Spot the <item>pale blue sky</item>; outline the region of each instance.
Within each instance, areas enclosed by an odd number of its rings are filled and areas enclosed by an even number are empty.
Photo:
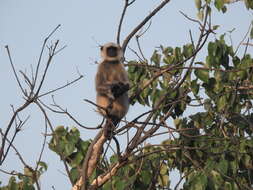
[[[35,65],[44,39],[49,32],[59,24],[63,25],[53,36],[52,41],[59,39],[62,46],[67,45],[67,48],[58,55],[51,66],[46,82],[42,90],[44,92],[64,84],[78,76],[76,72],[77,68],[84,75],[84,79],[72,86],[56,93],[55,97],[58,103],[65,107],[79,119],[84,125],[92,127],[97,125],[100,121],[101,117],[94,111],[92,106],[84,102],[84,98],[94,101],[95,92],[93,80],[97,66],[93,63],[100,60],[98,45],[96,41],[100,44],[115,40],[118,23],[124,2],[123,0],[89,1],[45,0],[41,1],[37,0],[0,0],[0,79],[2,88],[0,102],[0,127],[4,129],[10,118],[11,112],[10,103],[17,107],[23,102],[22,96],[14,79],[4,46],[9,45],[14,63],[17,69],[26,69],[29,74],[30,64]],[[141,40],[142,46],[146,57],[150,57],[155,47],[161,44],[165,46],[181,46],[189,42],[189,28],[193,31],[195,40],[198,34],[198,27],[184,18],[179,12],[180,10],[192,17],[196,17],[197,11],[193,0],[172,0],[158,15],[153,18],[151,27]],[[32,106],[20,115],[25,118],[28,114],[32,116],[14,142],[29,164],[35,165],[42,143],[44,127],[43,118],[36,106]],[[228,14],[214,12],[213,25],[221,25],[218,34],[237,28],[232,34],[234,46],[238,44],[245,34],[252,19],[252,12],[247,11],[239,2],[229,6]],[[41,179],[42,189],[50,189],[53,185],[56,190],[63,189],[70,189],[70,184],[67,178],[60,172],[65,172],[62,164],[57,156],[46,148],[43,159],[50,167]],[[161,1],[151,0],[136,0],[136,3],[129,8],[122,30],[122,38],[151,11]],[[12,151],[1,168],[11,171],[11,170],[22,171],[21,164]],[[75,125],[72,121],[61,116],[50,114],[54,126],[60,125],[71,126]],[[130,109],[127,119],[131,119],[143,110],[140,106]],[[94,131],[90,132],[80,129],[83,138],[88,139],[95,135]],[[0,174],[0,180],[6,185],[8,176]],[[126,55],[127,59],[136,58],[129,50]],[[135,42],[131,41],[130,46],[135,49]],[[50,103],[50,98],[44,98],[46,102]],[[175,177],[171,183],[176,184]],[[252,53],[252,48],[248,49]],[[200,55],[199,59],[204,59]]]

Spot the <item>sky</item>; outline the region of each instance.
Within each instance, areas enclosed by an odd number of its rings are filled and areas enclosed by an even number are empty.
[[[69,87],[55,93],[55,99],[57,103],[66,108],[86,126],[92,127],[97,126],[102,119],[94,110],[93,106],[83,101],[83,99],[95,100],[94,79],[97,66],[95,62],[100,61],[99,45],[115,40],[120,16],[124,4],[124,0],[113,0],[101,1],[97,0],[89,1],[45,0],[41,1],[37,0],[0,0],[0,83],[2,87],[0,102],[0,128],[4,130],[11,117],[12,111],[10,104],[16,108],[24,102],[19,88],[16,82],[9,63],[5,45],[9,46],[14,64],[17,70],[23,70],[30,74],[30,65],[36,65],[44,38],[60,23],[61,27],[50,40],[50,44],[56,40],[60,40],[60,47],[68,46],[56,56],[49,70],[42,92],[46,92],[62,85],[78,77],[78,71],[85,76],[82,80]],[[171,2],[154,17],[150,29],[140,40],[145,56],[150,58],[155,48],[160,45],[176,47],[190,42],[189,30],[192,30],[194,39],[198,38],[198,26],[183,17],[178,11],[182,11],[190,17],[196,18],[197,11],[193,0],[171,0]],[[36,106],[32,105],[19,116],[24,119],[30,114],[30,118],[13,143],[30,165],[34,166],[41,148],[43,139],[44,125],[43,117]],[[212,39],[235,28],[232,34],[233,44],[236,47],[247,31],[253,16],[252,12],[247,11],[242,3],[233,3],[226,14],[214,12],[213,25],[220,25],[216,35],[209,38]],[[52,189],[52,185],[56,189],[70,189],[71,185],[64,173],[64,168],[58,156],[46,148],[42,160],[48,164],[49,168],[40,181],[43,189]],[[122,39],[148,14],[162,1],[155,0],[137,0],[127,12],[122,29]],[[12,150],[1,169],[22,171],[22,165]],[[72,121],[60,115],[49,113],[54,126],[62,125],[67,126],[76,126]],[[147,108],[136,105],[134,108],[130,108],[127,119],[133,118]],[[92,138],[97,133],[79,128],[83,139]],[[128,49],[126,55],[126,60],[136,59],[135,55]],[[9,177],[0,172],[0,181],[6,184]],[[136,44],[133,39],[128,46],[136,49]],[[47,103],[52,103],[51,97],[46,97],[42,99]],[[172,185],[176,183],[177,175],[172,176]],[[198,59],[204,61],[204,50]],[[252,53],[253,49],[249,47],[248,51]],[[151,142],[160,142],[157,139]],[[47,57],[46,53],[43,62]],[[227,36],[228,44],[230,42]]]

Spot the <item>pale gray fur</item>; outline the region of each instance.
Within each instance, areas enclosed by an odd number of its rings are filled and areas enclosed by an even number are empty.
[[[120,46],[114,43],[106,43],[101,49],[101,54],[102,60],[99,64],[96,76],[96,89],[97,95],[96,99],[97,105],[98,105],[108,110],[108,117],[114,117],[110,119],[115,120],[115,119],[119,121],[121,119],[125,116],[128,111],[129,105],[129,100],[127,91],[118,97],[114,97],[112,90],[113,85],[122,84],[129,85],[128,75],[122,63],[123,58],[123,54]],[[111,57],[107,55],[107,48],[115,48],[117,51],[115,56]],[[97,109],[101,114],[105,116],[106,112],[102,109]],[[109,104],[112,106],[108,109]]]

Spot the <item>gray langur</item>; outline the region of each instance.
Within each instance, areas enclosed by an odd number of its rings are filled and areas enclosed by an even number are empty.
[[[129,88],[129,82],[128,75],[122,63],[123,61],[123,53],[121,48],[118,44],[112,43],[108,43],[101,47],[101,53],[102,61],[99,63],[95,81],[97,95],[96,100],[97,105],[105,109],[98,108],[99,113],[104,116],[108,117],[115,126],[126,114],[128,112],[129,104],[128,92]]]

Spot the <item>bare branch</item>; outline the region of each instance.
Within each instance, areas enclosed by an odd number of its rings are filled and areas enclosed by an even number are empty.
[[[66,45],[64,45],[64,46],[56,51],[55,51],[54,55],[56,55],[62,51],[68,46]]]
[[[4,153],[5,154],[4,151],[5,145],[7,138],[7,136],[10,130],[12,125],[13,125],[13,123],[15,120],[19,112],[20,112],[26,108],[26,107],[30,105],[31,102],[27,101],[15,111],[12,116],[9,123],[8,124],[5,132],[2,139],[2,143],[0,153],[0,165],[2,164],[5,159],[4,159],[3,158]],[[7,155],[4,156],[4,158],[7,158],[6,157]]]
[[[31,87],[32,89],[32,85],[33,85],[29,78],[28,77],[23,71],[19,71],[23,76],[25,81],[30,89]],[[28,96],[26,92],[25,91],[25,96]]]
[[[147,62],[147,60],[144,55],[140,45],[140,40],[139,42],[140,37],[141,37],[147,32],[150,27],[152,23],[151,20],[147,28],[143,31],[140,30],[139,34],[136,35],[136,38],[137,46],[141,55],[143,60],[146,62]]]
[[[246,55],[248,47],[249,42],[249,38],[248,38],[245,46],[244,57]]]
[[[97,129],[101,128],[101,126],[95,127],[87,127],[83,125],[71,114],[66,110],[68,109],[64,109],[59,105],[58,105],[54,99],[54,97],[52,97],[53,101],[52,107],[53,106],[55,107],[60,110],[56,110],[50,107],[44,103],[40,100],[38,100],[44,107],[55,113],[61,114],[65,114],[66,115],[72,120],[79,126],[85,129]]]
[[[34,86],[33,88],[35,87],[37,80],[40,66],[42,58],[42,56],[44,52],[45,47],[48,40],[58,29],[58,27],[59,29],[61,25],[59,24],[44,40],[41,50],[40,54],[36,68],[35,76],[34,77],[33,86]],[[33,89],[31,90],[33,91]]]
[[[75,83],[84,77],[82,76],[84,75],[80,75],[79,77],[75,79],[70,82],[66,82],[68,83],[55,89],[49,91],[45,93],[39,95],[38,98],[40,98],[44,96],[48,95],[62,89],[64,89],[64,88],[69,86]]]
[[[184,13],[181,11],[179,11],[184,17],[193,22],[198,23],[201,28],[203,28],[203,26],[201,22],[199,20],[195,19],[192,18],[188,16]]]
[[[17,149],[8,138],[4,139],[7,141],[14,150],[18,156],[21,162],[24,166],[28,166],[28,164],[26,164],[26,163],[22,156]],[[0,132],[1,136],[5,136],[4,135],[0,129]]]
[[[235,51],[235,55],[236,55],[241,45],[242,45],[249,34],[252,27],[253,27],[252,24],[251,22],[246,33],[243,38],[238,45]]]
[[[139,61],[143,62],[147,62],[141,57],[142,56],[137,53],[139,52],[137,52],[133,49],[131,47],[127,47],[138,57]],[[127,65],[131,65],[129,64],[124,64]],[[144,65],[144,64],[143,63],[143,65]],[[145,63],[145,65],[146,65],[146,64]]]
[[[242,43],[242,45],[253,46],[253,43]]]
[[[49,66],[50,65],[53,58],[55,54],[57,46],[58,46],[59,40],[57,40],[54,45],[53,45],[49,48],[52,48],[52,50],[49,50],[49,57],[47,62],[46,67],[43,73],[43,75],[38,87],[37,91],[35,93],[36,96],[38,96],[41,88],[44,82]]]
[[[117,44],[121,45],[120,44],[120,37],[122,25],[124,18],[125,15],[128,7],[133,3],[136,1],[134,0],[132,0],[129,4],[129,0],[125,0],[125,4],[123,9],[119,23],[117,34]]]
[[[102,175],[98,177],[92,182],[90,187],[89,190],[99,187],[100,187],[110,179],[111,179],[111,177],[116,175],[117,171],[121,168],[126,164],[127,164],[127,161],[121,161],[117,163],[109,169],[109,171],[103,175]]]
[[[208,16],[208,11],[209,7],[208,6],[204,7],[206,8],[204,19],[204,23],[201,28],[201,30],[198,41],[196,47],[197,50],[203,49],[202,48],[204,45],[209,36],[209,34],[210,34],[212,30],[210,28],[211,24],[211,20],[209,23],[209,29],[207,33],[206,34],[204,33],[206,29]],[[194,54],[192,57],[189,67],[189,68],[186,72],[184,76],[175,88],[175,90],[181,86],[187,77],[191,70],[191,68],[195,60],[197,54]],[[204,38],[204,40],[202,39]],[[210,17],[211,19],[211,16]],[[203,40],[203,43],[202,41]]]
[[[131,33],[127,36],[122,45],[122,49],[124,53],[125,51],[127,46],[132,37],[146,24],[149,20],[163,8],[166,4],[170,2],[170,0],[164,0],[159,6],[152,11],[149,15],[145,17],[143,21],[135,28],[133,29]]]
[[[80,179],[81,181],[81,186],[83,186],[83,189],[87,189],[87,180],[91,175],[95,168],[98,161],[99,156],[101,153],[103,145],[107,139],[107,137],[105,137],[104,131],[105,130],[101,129],[94,139],[90,145],[85,157],[85,159],[82,168],[82,174]],[[80,183],[78,183],[71,189],[74,190],[76,185]],[[78,190],[80,190],[79,188]]]
[[[2,139],[0,154],[0,165],[2,164],[6,157],[9,149],[9,147],[7,148],[7,152],[5,153],[4,154],[5,148],[6,140],[10,130],[14,122],[16,122],[16,118],[18,117],[19,112],[23,111],[25,109],[31,104],[35,102],[38,98],[41,88],[43,84],[50,64],[52,60],[55,55],[57,46],[59,42],[59,40],[53,45],[49,48],[49,57],[46,66],[39,84],[36,93],[34,93],[34,88],[36,87],[36,83],[38,76],[39,69],[41,62],[43,53],[46,46],[47,41],[54,33],[60,26],[59,24],[45,39],[42,48],[37,66],[35,76],[33,76],[33,70],[32,73],[32,80],[24,73],[26,72],[20,71],[20,72],[23,76],[25,81],[27,84],[29,88],[29,94],[23,87],[21,84],[20,80],[18,77],[16,70],[12,61],[11,55],[8,46],[4,46],[7,50],[8,55],[14,75],[23,94],[26,98],[25,100],[26,100],[24,104],[14,111],[12,116],[8,124],[5,132]],[[14,141],[14,139],[11,140]]]
[[[69,179],[73,187],[74,183],[72,180],[70,171],[68,166],[65,160],[63,160],[63,163],[66,171]]]
[[[43,141],[41,150],[39,156],[36,167],[35,166],[35,170],[36,172],[39,166],[40,161],[41,162],[42,157],[45,147],[46,143],[47,135],[44,135],[44,140]],[[46,118],[45,119],[45,129],[44,134],[47,134],[48,126],[48,124]]]
[[[5,47],[7,51],[9,59],[13,72],[15,76],[15,78],[18,84],[20,89],[24,95],[26,94],[24,89],[21,84],[20,80],[17,75],[17,73],[12,60],[10,51],[8,45],[5,46]]]

